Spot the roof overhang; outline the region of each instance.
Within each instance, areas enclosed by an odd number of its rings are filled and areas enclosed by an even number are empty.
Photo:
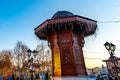
[[[37,27],[33,30],[35,30],[35,34],[41,39],[46,39],[45,33],[46,35],[47,33],[47,31],[54,28],[60,28],[62,24],[63,25],[67,25],[65,24],[70,25],[74,28],[72,29],[77,28],[84,28],[85,32],[85,34],[83,35],[88,36],[94,34],[95,30],[96,32],[97,25],[97,21],[84,17],[76,15],[68,17],[67,17],[56,19],[49,19],[45,21]],[[75,25],[77,26],[74,26]]]

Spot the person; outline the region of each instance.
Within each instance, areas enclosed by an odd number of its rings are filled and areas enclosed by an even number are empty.
[[[8,76],[8,80],[13,80],[11,76]]]
[[[39,78],[39,74],[36,74],[35,77],[35,79],[38,79]]]
[[[17,76],[16,80],[20,80],[21,79]]]
[[[115,77],[109,77],[109,80],[118,80],[113,78]]]
[[[12,80],[15,80],[15,77],[13,73],[12,76]]]
[[[45,80],[45,75],[42,71],[41,78],[43,80]]]
[[[0,80],[2,80],[2,76],[0,76]]]
[[[45,80],[48,80],[48,72],[46,72],[45,75]]]
[[[109,80],[112,80],[112,77],[109,77]]]

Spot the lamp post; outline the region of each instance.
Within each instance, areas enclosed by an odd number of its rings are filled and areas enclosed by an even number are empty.
[[[110,55],[111,61],[114,65],[115,71],[116,76],[117,80],[119,80],[118,76],[117,63],[116,65],[117,61],[116,63],[117,60],[113,58],[116,57],[114,55],[115,53],[114,52],[116,48],[116,45],[112,44],[113,43],[106,42],[104,45],[105,47],[108,51]]]
[[[30,48],[28,51],[27,49],[28,57],[28,63],[29,61],[31,65],[30,66],[31,79],[32,80],[33,80],[33,69],[34,65],[33,67],[34,59],[35,58],[36,58],[38,52],[35,50],[31,51]]]

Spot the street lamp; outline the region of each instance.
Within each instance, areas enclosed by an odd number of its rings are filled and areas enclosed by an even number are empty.
[[[31,79],[32,80],[33,80],[33,66],[34,68],[33,64],[34,60],[33,62],[34,58],[36,58],[36,57],[38,53],[36,50],[31,51],[30,48],[28,51],[27,49],[28,57],[28,63],[29,61],[31,65],[30,66]],[[33,55],[33,56],[32,57],[32,55]]]
[[[112,44],[113,43],[106,42],[104,45],[105,47],[108,51],[110,55],[110,57],[112,61],[111,61],[114,65],[116,76],[118,80],[119,80],[118,76],[117,63],[116,65],[117,61],[116,63],[117,59],[116,61],[114,54],[116,54],[114,52],[116,48],[116,45]]]
[[[104,45],[105,47],[108,51],[111,57],[112,56],[114,55],[115,48],[116,50],[116,45],[115,45],[111,43],[106,42]]]

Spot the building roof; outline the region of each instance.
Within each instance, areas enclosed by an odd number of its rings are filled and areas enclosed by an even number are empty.
[[[97,26],[97,21],[84,17],[76,15],[75,15],[72,13],[68,11],[59,11],[57,12],[53,15],[51,19],[48,19],[34,29],[35,31],[35,33],[40,39],[47,40],[46,34],[47,35],[54,31],[58,31],[68,29],[72,28],[71,29],[75,32],[80,31],[84,31],[84,36],[86,37],[91,35],[95,33]]]
[[[52,17],[52,19],[57,19],[67,17],[74,16],[74,14],[68,11],[59,11],[55,13]]]

